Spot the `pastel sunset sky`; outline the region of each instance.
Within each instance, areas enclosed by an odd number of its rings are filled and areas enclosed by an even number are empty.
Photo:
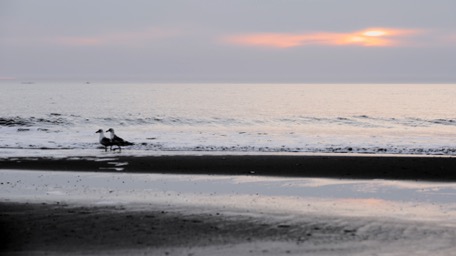
[[[363,82],[456,83],[456,0],[231,0],[168,0],[164,1],[138,0],[125,1],[109,0],[83,0],[73,1],[51,0],[0,0],[0,80],[60,79],[101,80],[124,80],[170,82],[311,82],[334,83]]]

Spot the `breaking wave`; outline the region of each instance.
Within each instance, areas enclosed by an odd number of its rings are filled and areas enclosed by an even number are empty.
[[[65,115],[57,113],[51,113],[46,116],[40,117],[23,117],[19,116],[11,117],[0,117],[0,127],[28,127],[44,125],[51,126],[69,126],[81,124],[90,125],[108,124],[128,126],[143,125],[159,125],[182,126],[205,126],[209,125],[220,126],[220,125],[229,126],[264,125],[276,126],[293,125],[299,126],[314,125],[330,125],[365,128],[383,128],[406,127],[454,126],[456,127],[456,118],[450,119],[440,119],[404,118],[385,118],[371,117],[364,115],[360,116],[340,117],[316,117],[302,116],[281,118],[261,119],[222,118],[216,117],[193,118],[181,117],[131,117],[127,115],[126,117],[85,117],[73,115]]]
[[[27,127],[43,125],[55,125],[59,126],[66,125],[71,125],[71,123],[68,119],[64,118],[59,115],[55,114],[49,114],[49,116],[45,117],[18,117],[20,116],[12,117],[0,117],[0,128],[1,126],[8,127]]]

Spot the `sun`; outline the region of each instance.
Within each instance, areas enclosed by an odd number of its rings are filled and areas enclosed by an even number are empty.
[[[376,37],[383,36],[387,34],[385,31],[379,30],[368,30],[370,31],[366,31],[362,34],[365,36],[372,37]]]
[[[359,31],[348,35],[348,36],[344,37],[343,43],[354,44],[366,46],[385,46],[390,45],[394,42],[387,38],[391,36],[391,30],[386,29],[374,28],[370,28],[372,29],[367,29],[363,31]]]

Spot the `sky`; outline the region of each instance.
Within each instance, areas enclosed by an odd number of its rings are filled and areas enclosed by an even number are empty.
[[[131,0],[127,1],[109,0],[80,0],[76,1],[54,0],[0,0],[0,80],[66,79],[71,80],[85,80],[183,82],[334,83],[456,83],[456,0],[170,0]]]

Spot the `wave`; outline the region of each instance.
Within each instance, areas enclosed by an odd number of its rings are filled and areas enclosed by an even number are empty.
[[[342,153],[365,154],[401,154],[416,155],[456,155],[456,148],[447,147],[425,148],[391,147],[366,147],[362,146],[358,147],[320,147],[283,147],[285,146],[275,147],[249,146],[211,146],[179,147],[163,147],[159,145],[150,145],[149,150],[172,151],[199,152],[197,151],[206,152],[230,152],[234,153],[239,152],[278,153]],[[149,148],[143,144],[142,150]],[[141,149],[140,145],[137,149]]]
[[[0,128],[1,126],[8,127],[28,127],[40,125],[44,124],[45,125],[68,125],[72,123],[68,120],[68,119],[60,117],[61,116],[53,114],[55,115],[50,114],[48,117],[18,117],[20,116],[12,117],[0,117]]]
[[[355,116],[351,117],[333,117],[329,118],[317,117],[296,117],[263,119],[223,118],[214,117],[210,118],[193,118],[173,117],[159,118],[161,117],[139,118],[129,118],[114,120],[122,124],[141,125],[152,125],[156,124],[167,125],[185,125],[189,126],[208,125],[219,125],[234,126],[239,125],[243,126],[248,125],[262,125],[277,126],[290,124],[302,126],[307,125],[327,125],[348,126],[366,128],[391,128],[396,126],[417,127],[426,127],[438,125],[452,126],[456,126],[456,119],[429,119],[429,120],[417,118],[380,118],[360,117]],[[104,121],[115,121],[111,119],[104,119]]]
[[[444,126],[456,126],[456,118],[446,119],[442,118],[434,119],[426,119],[410,117],[396,118],[372,117],[365,115],[357,115],[359,116],[341,117],[311,117],[307,116],[291,117],[277,119],[280,124],[280,122],[298,125],[306,125],[310,124],[315,125],[326,125],[347,126],[365,128],[383,128],[406,127],[426,127],[443,125]]]
[[[364,128],[384,128],[391,129],[403,127],[412,127],[416,128],[423,127],[456,126],[456,118],[439,118],[427,119],[412,117],[405,117],[401,118],[391,117],[372,117],[365,115],[327,117],[307,116],[274,117],[256,118],[234,117],[185,117],[173,116],[133,117],[130,115],[110,117],[87,117],[75,115],[66,115],[59,113],[52,113],[41,117],[23,117],[19,116],[9,117],[0,117],[0,127],[12,127],[55,126],[101,125],[114,126],[120,125],[125,126],[145,126],[149,125],[180,126],[189,126],[193,127],[204,126],[225,126],[229,127],[238,126],[263,126],[267,127],[298,126],[306,126],[310,125],[315,126],[321,125],[337,127],[342,126]]]
[[[394,146],[388,147],[343,146],[339,147],[291,147],[279,146],[275,147],[253,146],[242,145],[232,146],[201,145],[185,146],[169,146],[159,143],[140,142],[130,146],[124,147],[123,152],[193,152],[198,153],[205,152],[233,154],[240,153],[316,153],[329,154],[333,153],[340,154],[370,154],[383,155],[387,154],[396,155],[443,155],[452,156],[456,155],[456,148],[448,147],[435,147],[431,148],[419,147],[398,147]],[[98,149],[104,151],[104,148],[97,143],[79,143],[81,144],[63,145],[46,145],[48,146],[37,145],[0,146],[0,149],[27,150],[33,149],[36,150],[77,150]]]

